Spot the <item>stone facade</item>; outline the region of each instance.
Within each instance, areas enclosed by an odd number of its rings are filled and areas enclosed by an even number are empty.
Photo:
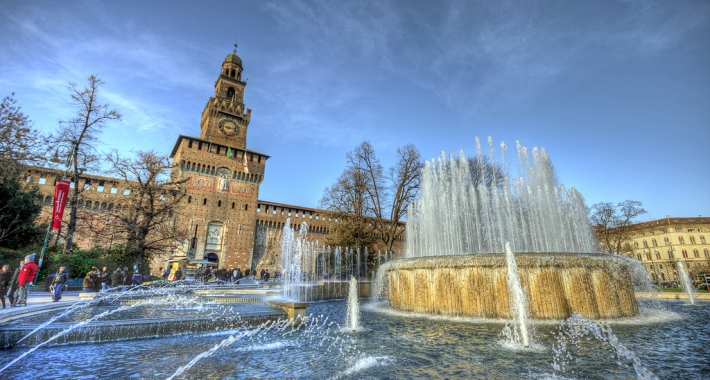
[[[241,58],[235,52],[226,56],[214,87],[215,93],[208,101],[202,114],[199,137],[179,135],[170,156],[176,165],[171,176],[177,180],[184,180],[183,188],[186,194],[173,218],[174,229],[188,232],[182,241],[175,242],[152,264],[155,273],[170,256],[185,256],[193,260],[215,262],[220,268],[265,269],[272,271],[279,269],[280,241],[282,230],[288,218],[295,229],[303,222],[308,223],[310,240],[323,242],[329,231],[342,221],[325,216],[322,210],[259,200],[259,191],[265,175],[266,163],[270,156],[247,148],[247,132],[251,118],[251,110],[244,105],[244,90],[247,83],[241,79],[243,70]],[[122,181],[114,178],[84,175],[88,183],[79,203],[80,216],[74,241],[82,248],[109,245],[103,240],[110,235],[110,225],[102,225],[101,213],[119,206],[122,197],[131,196],[120,185]],[[28,172],[28,182],[36,180],[45,198],[42,219],[50,220],[54,180],[61,177],[62,171],[31,167]],[[403,250],[403,240],[398,240],[394,251]],[[104,233],[87,233],[101,228],[105,228]],[[64,218],[68,221],[68,210]],[[92,223],[91,229],[85,224]]]

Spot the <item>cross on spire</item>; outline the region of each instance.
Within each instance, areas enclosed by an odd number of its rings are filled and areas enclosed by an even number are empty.
[[[238,41],[238,34],[237,37],[235,39],[233,54],[236,54],[237,49],[238,45],[237,43]]]

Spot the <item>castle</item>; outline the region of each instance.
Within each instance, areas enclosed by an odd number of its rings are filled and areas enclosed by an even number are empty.
[[[182,186],[185,193],[173,221],[173,229],[187,232],[187,236],[166,245],[165,254],[154,258],[151,268],[155,274],[158,267],[168,265],[192,268],[199,265],[256,270],[264,269],[279,270],[279,241],[287,218],[294,229],[304,221],[308,226],[309,239],[323,243],[328,233],[342,221],[319,209],[259,200],[259,191],[265,175],[267,161],[271,156],[247,148],[247,136],[252,112],[244,105],[244,93],[247,83],[242,78],[243,69],[242,61],[235,51],[226,56],[214,86],[214,94],[208,101],[201,116],[199,137],[178,135],[170,156],[175,164],[171,178],[185,182]],[[84,186],[76,209],[84,215],[95,216],[80,218],[74,240],[82,248],[115,243],[100,242],[82,233],[82,222],[85,230],[90,223],[101,225],[101,213],[112,210],[119,205],[122,197],[130,197],[130,191],[121,188],[121,179],[83,174]],[[54,191],[54,179],[61,176],[61,171],[41,168],[29,168],[26,181],[37,183],[44,197],[44,209],[40,219],[49,219]],[[104,229],[103,237],[110,236],[110,226],[98,226]],[[395,250],[402,250],[403,242],[401,238],[395,244]]]

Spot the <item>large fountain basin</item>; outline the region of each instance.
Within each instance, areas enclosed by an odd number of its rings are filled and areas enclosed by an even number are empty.
[[[638,315],[638,310],[630,272],[627,262],[620,257],[600,254],[536,253],[515,253],[521,283],[526,292],[528,315],[537,319],[561,319],[569,317],[575,312],[588,319],[620,318]],[[507,268],[504,254],[474,254],[415,258],[392,262],[387,264],[388,298],[391,307],[402,310],[429,314],[489,318],[510,318],[509,292],[506,280]]]

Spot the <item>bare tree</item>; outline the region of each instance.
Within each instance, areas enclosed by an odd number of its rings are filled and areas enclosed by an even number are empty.
[[[72,103],[76,109],[76,116],[60,123],[59,132],[59,141],[70,145],[73,170],[72,178],[75,185],[70,199],[71,211],[66,234],[65,251],[71,250],[73,236],[76,229],[77,213],[77,204],[79,195],[83,188],[79,183],[81,174],[80,166],[99,161],[99,156],[94,145],[98,142],[98,135],[108,121],[118,120],[122,117],[116,110],[110,109],[107,104],[100,104],[98,100],[99,89],[104,83],[95,75],[91,75],[85,88],[79,89],[76,84],[70,83],[67,87],[71,93]],[[81,165],[79,161],[80,156],[83,160]]]
[[[374,228],[370,220],[372,207],[369,203],[367,193],[368,181],[364,171],[358,168],[348,167],[331,187],[326,188],[320,203],[321,207],[325,209],[327,216],[338,221],[334,233],[326,239],[326,244],[346,246],[354,248],[362,248],[372,243],[372,232]]]
[[[121,179],[122,185],[129,193],[121,205],[108,213],[107,226],[110,226],[112,233],[123,238],[133,251],[136,262],[140,263],[154,253],[163,252],[169,247],[172,240],[178,237],[184,237],[181,231],[175,230],[175,219],[179,204],[185,194],[180,186],[188,180],[176,180],[170,177],[170,173],[175,165],[171,163],[168,157],[152,151],[137,151],[131,158],[122,157],[116,152],[110,153],[108,160],[112,166],[111,171]]]
[[[400,222],[405,218],[408,206],[417,196],[421,180],[421,171],[423,164],[419,150],[411,144],[397,149],[398,162],[385,172],[370,143],[365,141],[346,155],[348,166],[333,187],[326,189],[326,194],[320,204],[328,210],[337,210],[342,219],[348,220],[351,224],[343,227],[347,232],[358,236],[356,242],[375,241],[373,234],[383,241],[387,250],[391,250],[395,241],[405,233]],[[343,237],[339,237],[340,240],[348,240]],[[369,235],[367,240],[362,235]],[[356,247],[363,247],[359,243]]]
[[[639,201],[627,200],[616,205],[609,202],[602,202],[595,204],[591,207],[589,216],[590,222],[595,230],[599,243],[600,248],[606,253],[623,254],[630,254],[633,248],[622,243],[629,241],[635,220],[638,216],[647,213]]]

